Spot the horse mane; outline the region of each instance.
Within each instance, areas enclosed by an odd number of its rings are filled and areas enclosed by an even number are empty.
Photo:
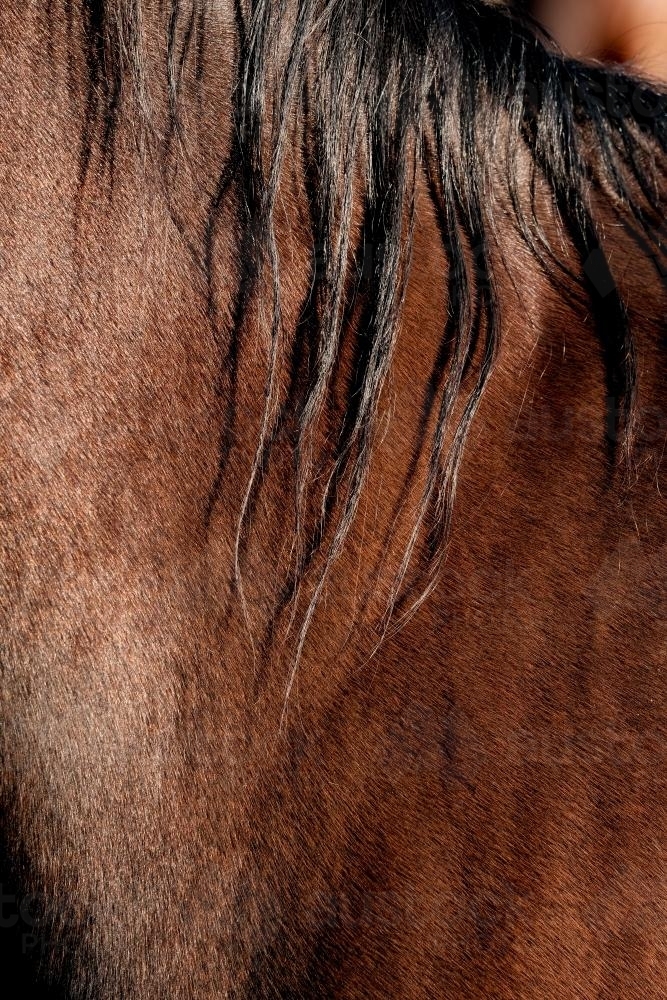
[[[511,206],[513,223],[549,282],[587,302],[595,317],[605,372],[609,417],[605,428],[610,470],[631,462],[637,377],[633,337],[623,299],[614,282],[591,201],[591,191],[602,190],[618,214],[660,250],[656,232],[661,211],[656,157],[667,149],[667,98],[656,89],[617,70],[569,61],[551,48],[526,18],[502,5],[482,0],[416,0],[406,3],[359,0],[236,0],[230,7],[235,36],[232,139],[208,198],[204,222],[193,252],[205,277],[211,323],[221,324],[213,272],[219,221],[226,200],[237,191],[241,270],[231,314],[232,339],[244,322],[266,266],[273,295],[268,317],[263,417],[239,516],[235,551],[236,579],[243,600],[242,566],[244,539],[272,448],[286,422],[293,428],[295,507],[293,561],[279,604],[288,605],[309,572],[312,584],[297,644],[297,660],[329,571],[344,546],[364,489],[377,435],[379,402],[391,368],[413,245],[417,177],[425,177],[438,221],[448,269],[448,317],[438,358],[425,392],[425,408],[434,418],[421,497],[388,603],[404,619],[429,592],[443,557],[465,443],[498,354],[501,325],[500,278],[492,250],[495,235],[507,222],[500,217],[497,193],[501,190]],[[83,0],[88,105],[81,152],[82,184],[95,166],[113,176],[115,138],[125,105],[132,104],[148,148],[164,162],[188,126],[181,111],[183,90],[202,83],[203,50],[219,16],[218,5],[205,0],[174,0],[161,6],[162,81],[146,56],[147,30],[140,0]],[[285,395],[279,373],[293,342],[283,329],[286,293],[275,222],[280,186],[296,135],[302,150],[310,220],[310,294],[300,308],[305,356],[300,377]],[[347,327],[356,309],[360,317],[358,362],[334,425],[328,409]],[[576,254],[565,264],[534,206],[536,185],[548,186],[561,228]],[[407,598],[401,589],[417,548],[428,564],[418,589]],[[222,437],[219,471],[207,515],[215,508],[229,450]],[[328,419],[326,438],[332,443],[323,474],[317,434]],[[362,267],[365,246],[374,248],[372,267]],[[527,185],[520,168],[527,156],[532,169]],[[233,371],[233,350],[220,359]],[[156,111],[155,92],[162,94],[162,111]],[[357,204],[361,204],[361,226],[354,221]]]

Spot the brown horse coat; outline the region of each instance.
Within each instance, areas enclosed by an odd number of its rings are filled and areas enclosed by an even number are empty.
[[[592,291],[549,276],[517,226],[501,153],[487,150],[496,231],[487,230],[483,265],[475,272],[479,249],[463,227],[463,255],[478,290],[493,272],[500,339],[460,468],[446,555],[428,597],[395,628],[410,599],[383,618],[416,519],[429,458],[414,443],[436,425],[424,403],[450,309],[452,265],[426,168],[416,170],[413,244],[394,353],[380,393],[370,463],[349,533],[332,564],[308,629],[299,631],[336,519],[293,593],[284,590],[295,558],[293,402],[312,376],[305,360],[294,377],[289,364],[311,285],[306,117],[291,114],[273,217],[281,268],[282,335],[273,390],[284,411],[260,466],[261,489],[247,491],[265,411],[272,284],[264,264],[239,324],[235,295],[256,245],[244,235],[240,188],[224,196],[213,237],[202,238],[219,165],[234,144],[235,23],[227,2],[209,6],[198,56],[184,56],[179,124],[169,129],[158,5],[147,4],[144,91],[124,85],[113,130],[113,176],[102,151],[108,93],[81,38],[85,3],[0,4],[0,779],[5,857],[1,938],[26,983],[21,994],[93,998],[372,998],[658,1000],[667,993],[667,520],[664,262],[605,175],[591,187],[591,211],[634,336],[637,375],[632,463],[609,455],[619,436],[591,301],[615,294],[601,256],[587,258]],[[345,417],[363,346],[363,315],[352,303],[311,445],[314,456],[303,518],[311,525],[330,471],[324,459]],[[549,182],[539,173],[531,201],[556,256],[582,275],[572,236],[558,222]],[[635,142],[644,175],[665,194],[664,152],[647,130]],[[366,160],[361,153],[343,164],[353,175],[351,242],[362,240]],[[428,577],[426,520],[404,582],[418,591]],[[516,154],[520,196],[530,206],[531,144]],[[137,123],[147,106],[164,141],[159,156]],[[473,385],[483,351],[485,323],[462,386]],[[654,233],[658,218],[633,180],[630,187]],[[514,122],[500,128],[518,146]],[[594,175],[598,150],[587,146]]]

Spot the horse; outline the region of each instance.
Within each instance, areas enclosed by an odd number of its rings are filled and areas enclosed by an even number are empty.
[[[0,503],[1,937],[4,965],[25,997],[109,1000],[374,998],[460,1000],[660,1000],[667,985],[667,613],[665,232],[667,94],[661,85],[617,69],[562,57],[528,18],[493,0],[32,0],[0,6]]]

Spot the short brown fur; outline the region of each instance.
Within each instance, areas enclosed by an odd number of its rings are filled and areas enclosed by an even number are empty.
[[[213,276],[218,327],[211,318],[210,290],[187,242],[202,216],[198,182],[229,148],[231,14],[222,3],[210,24],[203,101],[184,105],[192,127],[184,140],[195,165],[168,181],[149,150],[138,150],[133,116],[121,114],[115,140],[113,194],[109,198],[96,152],[82,184],[79,144],[70,140],[87,111],[84,55],[65,58],[68,5],[27,3],[21,15],[0,6],[0,221],[0,394],[0,700],[5,890],[29,902],[34,921],[21,920],[11,941],[28,995],[106,998],[375,998],[661,1000],[667,989],[666,781],[667,607],[665,283],[646,243],[613,213],[610,196],[598,190],[594,208],[636,338],[638,383],[636,460],[629,479],[608,469],[605,372],[589,308],[550,282],[515,228],[500,179],[498,210],[508,222],[492,252],[502,294],[502,338],[497,362],[473,424],[461,469],[447,554],[434,591],[400,630],[380,628],[424,483],[426,459],[418,458],[413,486],[404,492],[424,397],[446,317],[448,265],[427,180],[419,175],[414,249],[394,361],[381,398],[380,431],[357,517],[319,603],[286,701],[295,643],[286,623],[304,610],[309,586],[273,620],[289,553],[284,482],[292,475],[292,438],[278,439],[244,541],[241,602],[233,569],[238,520],[262,418],[265,366],[260,295],[246,317],[237,375],[236,423],[224,477],[210,508],[230,396],[218,361],[227,336],[239,253],[231,206],[218,227]],[[275,217],[280,255],[293,261],[285,283],[285,329],[294,332],[309,283],[302,163],[291,150]],[[535,195],[541,222],[573,260],[543,184]],[[352,376],[355,351],[348,337],[341,350],[339,385]]]

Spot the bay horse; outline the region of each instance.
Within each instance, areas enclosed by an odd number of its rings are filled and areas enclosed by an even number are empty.
[[[18,996],[100,1000],[378,998],[405,1000],[658,1000],[667,996],[667,493],[666,242],[667,93],[657,84],[558,55],[529,20],[490,0],[30,0],[0,4],[0,396],[0,722],[2,845],[0,944]]]

